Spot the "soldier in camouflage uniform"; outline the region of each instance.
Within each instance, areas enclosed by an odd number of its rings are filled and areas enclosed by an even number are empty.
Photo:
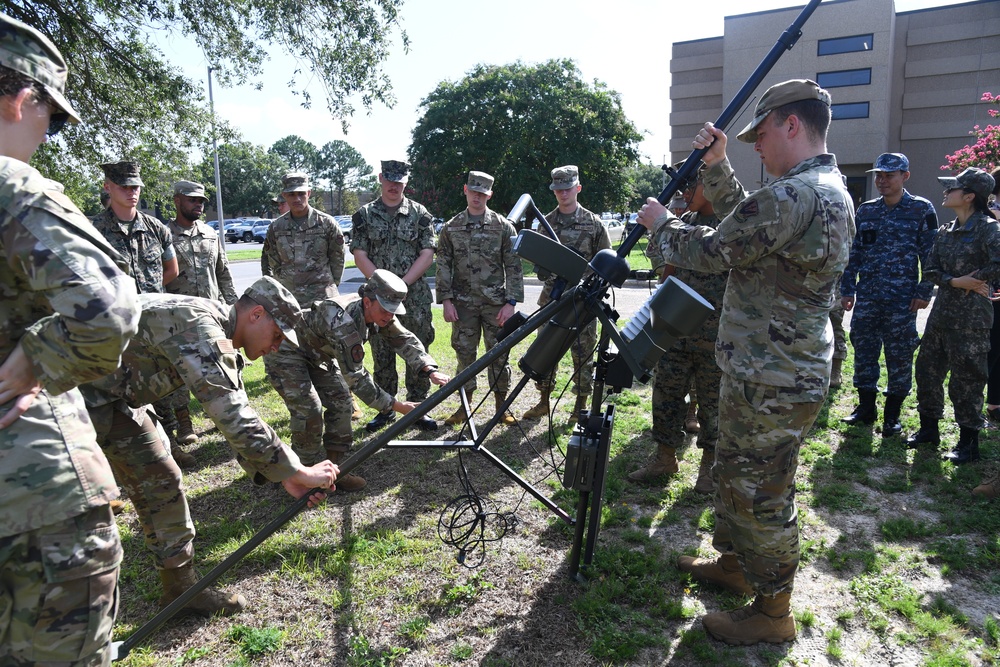
[[[575,251],[589,262],[599,250],[611,248],[610,236],[598,216],[578,204],[578,194],[582,190],[577,165],[567,165],[552,170],[550,187],[558,202],[558,207],[546,215],[546,219],[563,245]],[[576,396],[573,412],[577,414],[585,407],[593,386],[593,359],[597,344],[597,320],[589,323],[580,333],[571,348],[574,369],[573,380],[573,390]],[[549,400],[554,385],[556,370],[548,378],[535,384],[540,393],[540,401],[523,415],[523,419],[536,419],[549,415]],[[556,277],[548,276],[538,301],[539,307],[548,304]]]
[[[714,561],[682,555],[677,566],[702,581],[716,583],[741,594],[755,594],[753,604],[735,611],[711,613],[701,619],[708,634],[729,643],[783,642],[796,637],[795,623],[790,611],[790,597],[799,558],[794,482],[799,448],[825,402],[834,347],[829,315],[854,232],[853,204],[833,155],[826,152],[826,135],[830,120],[830,95],[810,80],[793,80],[774,85],[760,98],[752,121],[737,137],[753,144],[773,182],[750,194],[738,182],[726,157],[727,136],[708,122],[692,142],[695,149],[705,149],[703,179],[706,195],[723,218],[717,229],[690,226],[669,216],[663,206],[650,197],[637,219],[654,233],[666,229],[660,248],[667,262],[675,266],[704,271],[729,272],[716,345],[716,359],[723,372],[720,393],[719,437],[714,472],[717,485],[714,547],[723,555]]]
[[[241,377],[243,358],[237,351],[240,347],[251,360],[274,352],[283,342],[297,344],[294,328],[302,316],[294,296],[272,278],[262,276],[230,307],[218,301],[179,295],[144,294],[138,298],[142,310],[138,330],[122,357],[121,367],[115,373],[80,387],[101,443],[118,479],[129,493],[163,584],[162,607],[180,595],[198,580],[193,565],[193,540],[195,535],[177,465],[167,453],[143,407],[186,385],[236,452],[237,459],[258,484],[280,481],[289,493],[297,498],[313,487],[330,488],[335,478],[337,467],[327,461],[307,468],[251,408]],[[194,598],[185,608],[205,615],[238,613],[247,603],[241,595],[227,595],[210,587]]]
[[[62,93],[68,76],[65,62],[52,42],[31,28],[0,13],[0,275],[0,476],[3,480],[0,531],[0,664],[12,666],[44,665],[109,666],[110,643],[117,606],[117,580],[122,551],[118,530],[108,504],[119,493],[107,461],[101,452],[76,384],[113,372],[138,320],[135,282],[127,276],[125,260],[117,254],[57,185],[26,164],[38,146],[67,122],[80,120]]]
[[[949,373],[948,390],[960,430],[960,440],[946,457],[957,465],[979,460],[979,432],[982,427],[983,393],[988,376],[987,360],[993,316],[990,285],[1000,279],[1000,224],[988,214],[987,202],[995,183],[990,173],[970,167],[956,177],[938,177],[945,190],[943,206],[956,212],[956,219],[940,227],[925,266],[924,277],[938,286],[938,293],[926,324],[915,365],[920,430],[906,441],[911,448],[925,443],[936,446],[940,443],[938,424],[944,413],[944,382]]]
[[[715,308],[696,335],[680,339],[661,358],[655,370],[652,401],[653,438],[657,445],[657,456],[650,464],[630,474],[629,480],[641,482],[678,472],[676,449],[683,444],[687,409],[684,398],[693,383],[696,388],[699,429],[697,444],[702,451],[695,491],[710,494],[714,489],[711,472],[718,436],[719,389],[722,372],[715,358],[715,347],[718,334],[720,312],[729,271],[709,273],[673,267],[667,264],[660,253],[661,237],[657,235],[651,239],[646,249],[653,269],[665,278],[671,275],[685,283],[707,300]],[[717,228],[719,223],[712,204],[704,195],[704,185],[699,179],[685,190],[684,195],[687,210],[680,219],[689,226]]]
[[[919,342],[916,323],[917,312],[929,305],[934,287],[926,274],[927,259],[937,233],[938,221],[934,206],[926,199],[912,195],[903,188],[910,175],[908,158],[900,153],[882,153],[874,163],[875,185],[882,196],[859,205],[856,216],[858,231],[851,248],[850,259],[840,285],[843,308],[854,311],[851,322],[851,338],[854,349],[854,384],[859,396],[859,404],[853,413],[843,421],[849,424],[873,424],[877,419],[876,401],[880,371],[879,359],[884,349],[888,379],[882,429],[883,436],[898,435],[902,430],[899,418],[901,407],[912,386],[913,355]]]
[[[380,182],[381,198],[361,207],[352,218],[352,238],[350,247],[358,269],[369,279],[376,269],[385,269],[402,278],[409,287],[405,314],[399,318],[404,327],[415,334],[428,350],[435,337],[431,312],[432,294],[424,274],[434,261],[435,241],[431,215],[424,206],[403,195],[411,165],[399,160],[386,160],[381,162]],[[391,394],[397,393],[398,381],[394,350],[377,337],[372,344],[375,382]],[[407,367],[405,378],[407,401],[418,402],[427,397],[430,387],[429,379]],[[393,411],[380,412],[365,428],[372,433],[396,419]],[[436,430],[437,422],[425,416],[416,425],[426,430]]]
[[[317,369],[322,370],[329,394],[337,399],[328,406],[327,415],[335,414],[334,427],[324,433],[321,441],[328,459],[338,464],[350,449],[352,442],[350,395],[352,391],[367,404],[381,413],[390,410],[404,414],[416,407],[418,403],[400,401],[376,384],[364,366],[364,342],[380,338],[413,369],[438,385],[445,385],[451,378],[437,371],[438,367],[417,337],[399,323],[398,316],[406,312],[403,302],[407,295],[406,283],[387,270],[375,270],[357,295],[343,296],[314,303],[304,314],[303,322],[297,329],[303,353]],[[338,489],[351,491],[363,489],[367,482],[358,475],[350,474],[337,478]]]
[[[271,224],[266,235],[261,257],[262,275],[273,277],[293,293],[302,305],[339,296],[338,286],[342,277],[345,260],[343,231],[332,217],[311,207],[308,203],[311,192],[308,175],[298,172],[284,174],[282,195],[291,209]],[[313,366],[299,348],[285,345],[276,353],[265,357],[265,366],[270,382],[283,399],[290,413],[291,446],[304,461],[312,464],[326,457],[320,444],[323,430],[332,431],[336,426],[339,396],[327,392],[328,382],[324,371]],[[341,487],[348,491],[349,481]]]
[[[166,286],[167,293],[194,296],[216,300],[232,305],[236,302],[237,297],[227,258],[220,242],[218,232],[200,220],[207,198],[203,184],[182,180],[174,184],[174,203],[177,214],[175,220],[169,222],[168,227],[172,235],[178,266],[179,275]],[[177,421],[176,444],[187,445],[194,443],[197,438],[192,425],[189,410],[190,395],[185,387],[168,397]],[[193,462],[193,457],[178,448],[171,451],[178,464],[183,468]]]
[[[492,195],[493,177],[483,172],[470,171],[464,190],[468,207],[445,224],[439,233],[436,284],[437,301],[443,305],[444,320],[452,323],[451,343],[458,359],[457,374],[477,360],[481,335],[487,352],[496,344],[499,330],[514,313],[516,304],[523,299],[523,279],[520,258],[513,253],[512,238],[517,232],[510,220],[486,207]],[[508,393],[511,371],[506,353],[488,368],[489,385],[495,396],[496,410],[500,411]],[[467,419],[462,405],[446,421],[447,425],[461,424]],[[477,386],[476,378],[472,378],[464,387],[470,403]],[[516,423],[508,411],[501,419],[506,424]]]

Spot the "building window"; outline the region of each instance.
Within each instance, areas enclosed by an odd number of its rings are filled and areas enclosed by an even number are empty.
[[[819,40],[818,45],[818,56],[822,56],[853,52],[866,51],[872,50],[873,40],[873,34],[866,34],[847,37]]]
[[[817,83],[823,88],[832,88],[849,86],[870,85],[871,81],[871,68],[864,68],[862,69],[845,70],[817,73]]]
[[[857,119],[869,117],[869,102],[860,102],[854,103],[831,104],[832,120]]]

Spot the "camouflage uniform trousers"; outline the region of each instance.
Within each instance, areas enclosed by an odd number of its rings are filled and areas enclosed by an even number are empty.
[[[982,426],[983,393],[988,377],[987,361],[990,345],[990,329],[942,329],[934,327],[926,329],[921,341],[915,365],[915,373],[917,389],[918,413],[940,420],[944,415],[944,381],[949,372],[948,393],[954,408],[955,421],[961,427],[980,430]]]
[[[479,358],[479,345],[481,336],[487,352],[495,346],[499,329],[496,318],[502,306],[485,305],[477,307],[469,307],[456,304],[458,320],[452,323],[451,345],[455,351],[458,362],[456,376]],[[508,361],[509,355],[504,354],[488,367],[488,374],[490,390],[506,395],[509,389],[509,384],[512,371]],[[465,385],[466,392],[470,394],[477,389],[477,380],[474,376]]]
[[[593,320],[583,328],[571,347],[571,354],[574,368],[573,383],[573,392],[578,395],[583,396],[591,395],[593,388],[593,376],[594,360],[598,339],[597,321]],[[557,367],[542,381],[536,382],[536,388],[540,391],[553,391],[557,371]]]
[[[316,364],[308,355],[297,349],[282,345],[278,351],[264,357],[265,369],[272,385],[285,402],[290,414],[291,447],[307,465],[312,465],[327,458],[326,448],[348,452],[352,443],[351,419],[353,406],[350,390],[335,364],[329,367]]]
[[[0,664],[7,666],[51,665],[88,667],[109,665],[111,634],[118,607],[117,583],[122,551],[118,530],[109,506],[105,505],[88,510],[73,518],[26,533],[0,538],[0,639]]]
[[[912,387],[913,354],[920,342],[916,324],[917,313],[910,312],[908,303],[904,304],[876,301],[858,301],[855,306],[851,329],[851,342],[855,352],[853,385],[857,388],[876,391],[880,373],[879,356],[884,352],[888,381],[887,394],[907,397]]]
[[[114,410],[109,431],[100,426],[106,420],[94,419],[99,442],[112,467],[116,479],[125,489],[134,506],[144,533],[146,545],[153,554],[156,567],[161,570],[179,568],[191,563],[194,555],[193,542],[195,531],[182,485],[181,471],[161,441],[151,418],[147,414],[141,426],[121,411]]]
[[[759,595],[772,596],[782,592],[791,592],[800,555],[795,494],[795,477],[800,446],[823,406],[823,401],[802,403],[798,390],[754,383],[723,374],[720,386],[720,434],[713,471],[716,483],[715,513],[716,521],[713,545],[720,553],[735,553],[740,561],[746,580]]]
[[[842,360],[847,358],[848,349],[847,344],[847,338],[843,324],[845,313],[839,294],[839,288],[838,290],[833,307],[830,312],[830,319],[834,335],[834,351],[833,358]]]
[[[722,372],[716,361],[713,341],[680,339],[662,356],[655,370],[652,396],[653,438],[655,442],[676,449],[682,445],[685,437],[683,427],[687,411],[685,395],[691,392],[692,400],[697,393],[697,416],[701,428],[697,440],[698,447],[710,453],[714,452],[719,436],[719,388]]]
[[[422,279],[409,287],[409,292],[405,300],[406,314],[397,317],[400,323],[417,337],[428,351],[435,336],[431,311],[432,295],[426,279]],[[395,396],[398,392],[397,355],[393,348],[379,336],[371,336],[370,341],[373,357],[373,378],[375,383],[391,395]],[[422,377],[418,370],[407,367],[405,374],[406,400],[411,401],[421,401],[428,396],[430,388],[430,377]]]

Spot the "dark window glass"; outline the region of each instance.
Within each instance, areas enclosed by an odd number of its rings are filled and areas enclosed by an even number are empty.
[[[817,83],[824,88],[831,88],[848,86],[867,85],[871,83],[871,68],[847,70],[817,73]]]
[[[819,40],[818,45],[818,55],[821,56],[852,52],[865,51],[871,51],[873,43],[873,34],[866,34],[847,37]]]
[[[832,120],[838,120],[865,118],[869,117],[869,102],[859,102],[855,103],[831,104]]]
[[[866,199],[866,186],[870,179],[863,177],[847,177],[847,187],[856,208]]]

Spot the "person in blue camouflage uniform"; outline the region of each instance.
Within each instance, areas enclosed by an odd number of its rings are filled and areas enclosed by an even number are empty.
[[[660,359],[655,370],[652,400],[653,438],[657,445],[657,455],[651,463],[629,474],[630,481],[643,482],[678,472],[676,450],[683,444],[687,409],[685,397],[692,385],[696,388],[698,432],[697,443],[702,452],[695,489],[699,493],[712,493],[714,489],[711,471],[714,461],[718,435],[719,389],[722,372],[715,358],[715,347],[718,335],[719,317],[728,276],[727,271],[709,273],[673,267],[664,261],[660,252],[661,238],[658,234],[649,240],[646,253],[650,257],[652,269],[661,275],[661,282],[671,275],[685,283],[708,301],[715,309],[708,317],[697,334],[678,340]],[[686,212],[680,218],[687,225],[717,228],[719,221],[711,202],[704,196],[704,185],[699,178],[685,189]]]
[[[546,215],[546,219],[555,232],[561,244],[573,250],[589,262],[599,250],[612,248],[607,229],[598,216],[579,204],[578,196],[582,189],[578,166],[566,165],[552,170],[550,187],[558,202],[558,207]],[[584,327],[573,344],[571,350],[574,372],[572,378],[573,390],[576,395],[573,413],[578,414],[586,405],[593,388],[593,376],[594,356],[597,345],[597,321],[594,320]],[[557,372],[554,368],[549,377],[535,383],[540,395],[539,402],[523,414],[523,419],[529,420],[542,418],[550,413],[549,403]],[[556,276],[547,276],[538,301],[539,307],[549,303]]]
[[[669,215],[656,199],[648,199],[637,221],[661,236],[661,253],[670,265],[704,271],[729,271],[715,355],[723,373],[720,389],[719,439],[713,473],[716,483],[714,546],[722,555],[714,560],[681,556],[677,566],[699,580],[719,584],[737,593],[756,595],[751,606],[709,614],[702,618],[704,629],[715,638],[733,644],[789,641],[797,634],[789,603],[800,556],[794,482],[800,447],[825,402],[832,362],[833,336],[829,315],[855,230],[853,204],[833,155],[826,152],[826,136],[830,121],[830,95],[811,80],[790,80],[771,86],[759,100],[752,121],[737,137],[753,144],[771,181],[756,192],[748,193],[736,178],[726,156],[727,135],[708,122],[693,141],[693,149],[703,149],[705,195],[724,218],[717,229],[689,226]]]
[[[399,318],[404,327],[415,335],[428,350],[435,337],[431,307],[433,299],[425,274],[433,263],[436,245],[432,216],[423,205],[403,196],[411,165],[402,160],[383,160],[379,177],[381,197],[361,207],[352,217],[352,237],[350,247],[358,269],[369,279],[376,269],[385,269],[403,279],[408,286],[406,313]],[[382,340],[376,337],[372,342],[374,377],[377,384],[393,395],[397,394],[398,384],[395,352]],[[429,394],[430,380],[408,367],[405,373],[406,399],[412,402],[422,401]],[[391,410],[378,414],[365,428],[370,432],[377,431],[393,421],[396,414]],[[419,428],[432,431],[438,428],[435,421],[425,416],[416,423]]]
[[[340,463],[352,445],[351,415],[352,411],[351,394],[355,394],[368,405],[381,413],[389,410],[406,414],[418,405],[414,402],[400,401],[376,384],[364,365],[364,342],[380,338],[411,367],[437,385],[447,384],[449,377],[437,371],[438,365],[415,335],[400,324],[398,316],[406,313],[403,303],[407,295],[407,287],[404,281],[387,270],[377,269],[355,295],[348,295],[312,303],[297,330],[303,355],[321,372],[325,394],[337,398],[328,412],[336,415],[334,428],[312,436],[323,446],[327,458],[334,463]],[[367,481],[354,473],[337,478],[338,489],[355,492],[365,487]]]
[[[338,296],[345,260],[343,231],[332,217],[311,207],[308,202],[311,191],[308,175],[300,172],[289,172],[282,177],[282,196],[289,205],[289,211],[278,218],[268,228],[261,257],[262,275],[273,277],[290,291],[302,305]],[[269,381],[283,400],[290,414],[291,446],[304,461],[312,464],[327,457],[320,445],[324,431],[336,430],[341,398],[337,393],[331,394],[325,372],[311,364],[300,348],[284,344],[276,353],[266,356],[264,362]],[[352,485],[349,479],[340,487],[346,490]]]
[[[960,429],[960,437],[953,450],[945,456],[957,465],[979,460],[979,433],[982,426],[983,393],[988,376],[987,360],[990,347],[990,330],[993,323],[992,284],[1000,279],[1000,225],[988,212],[988,199],[995,184],[993,177],[982,169],[968,168],[956,177],[938,177],[945,190],[943,206],[955,211],[956,219],[940,227],[929,256],[923,275],[938,287],[938,293],[926,323],[915,365],[920,430],[906,441],[913,449],[923,444],[938,446],[940,442],[938,422],[944,415],[944,383],[948,375],[948,392],[954,408],[954,417]]]
[[[458,360],[456,375],[473,363],[479,357],[479,343],[482,336],[486,352],[496,346],[499,330],[514,313],[516,304],[524,298],[521,259],[514,254],[512,237],[517,234],[513,224],[503,216],[488,208],[487,203],[491,197],[494,178],[485,172],[470,171],[464,189],[468,207],[445,224],[439,233],[436,284],[437,301],[442,304],[445,321],[452,323],[451,343]],[[488,370],[489,386],[495,397],[496,411],[500,412],[507,396],[511,374],[508,357],[505,353]],[[467,418],[464,408],[460,406],[445,422],[450,425],[463,424]],[[465,384],[467,398],[471,402],[478,383],[474,377]],[[501,416],[501,424],[515,424],[515,418],[507,411]]]
[[[0,664],[13,667],[34,665],[109,666],[110,643],[118,599],[117,584],[122,551],[119,533],[108,503],[119,494],[108,463],[99,448],[77,384],[113,371],[139,320],[135,282],[126,274],[127,264],[62,191],[62,187],[27,164],[37,147],[69,121],[80,120],[63,94],[68,72],[64,59],[51,41],[29,26],[0,13],[0,325],[0,472],[3,500],[0,504]]]
[[[888,379],[882,431],[883,436],[898,435],[902,429],[899,419],[902,403],[911,390],[913,355],[919,342],[916,324],[917,311],[928,306],[934,287],[920,268],[926,268],[927,259],[937,233],[938,223],[935,207],[926,199],[912,195],[903,188],[910,175],[908,158],[900,153],[883,153],[876,160],[873,168],[875,185],[881,196],[859,205],[856,215],[858,232],[853,242],[848,265],[840,284],[841,302],[846,311],[854,310],[851,322],[851,340],[855,351],[854,366],[854,384],[860,398],[855,412],[844,420],[847,424],[873,424],[877,418],[876,401],[880,371],[879,359],[884,349]]]
[[[169,604],[198,580],[193,565],[194,526],[189,513],[179,469],[166,450],[144,407],[186,385],[236,452],[237,459],[257,484],[280,481],[291,496],[299,497],[313,487],[330,488],[338,468],[328,461],[307,468],[251,407],[242,380],[243,357],[236,351],[242,348],[250,360],[272,353],[284,342],[297,344],[294,328],[302,316],[294,296],[272,278],[264,276],[251,285],[233,307],[217,301],[181,295],[145,294],[138,298],[142,311],[137,331],[123,355],[118,371],[80,387],[99,439],[119,482],[128,490],[164,588],[159,605]],[[243,596],[208,588],[192,599],[184,609],[205,615],[237,613],[247,605]]]

